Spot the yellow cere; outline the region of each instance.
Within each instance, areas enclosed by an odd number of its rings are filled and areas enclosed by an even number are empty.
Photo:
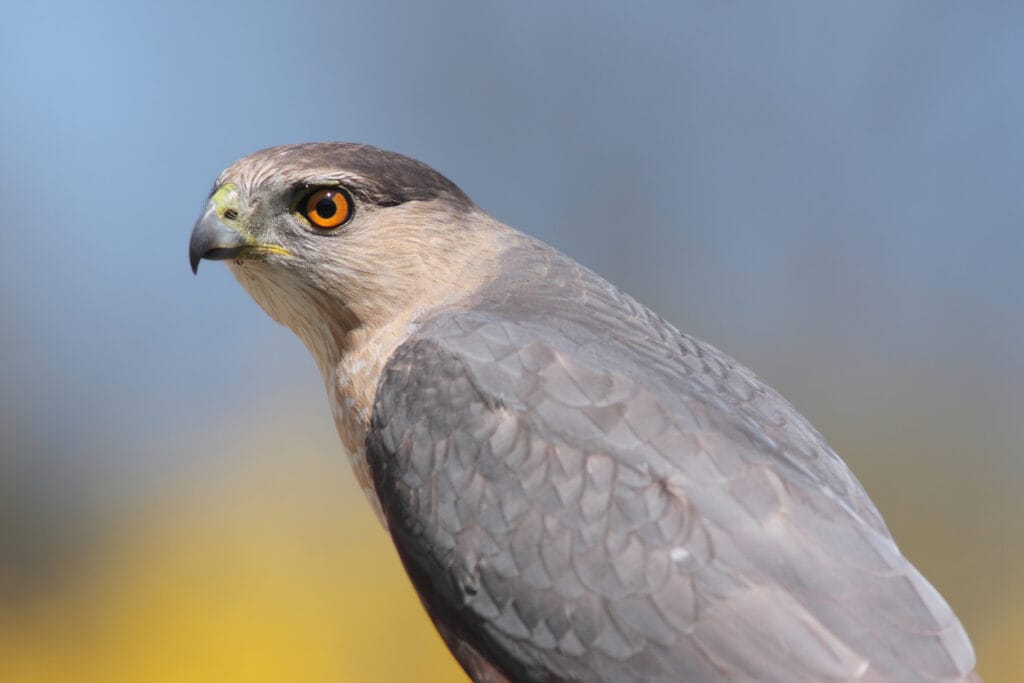
[[[215,192],[210,200],[216,211],[220,221],[243,236],[247,244],[247,252],[253,252],[291,256],[291,252],[283,247],[272,244],[263,244],[253,239],[238,222],[238,201],[239,193],[234,183],[226,183]]]
[[[218,216],[222,221],[231,219],[224,216],[228,211],[237,212],[238,192],[236,186],[232,183],[227,183],[215,192],[210,201],[214,206],[217,212]]]

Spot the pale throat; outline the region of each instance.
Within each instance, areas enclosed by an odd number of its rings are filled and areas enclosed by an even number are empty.
[[[345,346],[334,364],[321,366],[336,428],[357,480],[380,519],[384,521],[366,456],[365,441],[372,414],[377,385],[384,366],[397,347],[407,338],[414,328],[413,311],[407,311],[383,325],[372,327],[360,327],[348,333]]]
[[[320,369],[337,432],[358,483],[381,522],[385,523],[366,456],[365,441],[372,415],[377,384],[385,364],[398,346],[407,338],[414,328],[413,320],[424,309],[412,306],[400,311],[390,311],[384,320],[374,319],[368,315],[362,318],[348,310],[326,310],[327,303],[322,300],[315,303],[307,299],[302,305],[289,307],[280,317],[275,319],[291,328],[307,347]]]

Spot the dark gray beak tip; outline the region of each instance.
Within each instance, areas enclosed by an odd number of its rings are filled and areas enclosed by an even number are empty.
[[[189,261],[193,273],[197,274],[200,261],[204,259],[219,260],[233,258],[240,254],[247,245],[245,238],[239,233],[223,223],[218,216],[215,210],[211,205],[204,213],[196,223],[191,234],[189,249]]]

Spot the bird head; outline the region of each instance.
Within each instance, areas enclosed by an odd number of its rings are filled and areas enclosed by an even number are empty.
[[[351,330],[367,325],[380,325],[409,310],[465,290],[483,264],[500,250],[500,225],[481,212],[457,186],[432,168],[407,157],[364,145],[345,143],[313,143],[272,148],[254,153],[234,163],[220,175],[192,232],[189,251],[191,266],[196,271],[201,260],[225,260],[240,283],[272,318],[292,328],[317,355]]]

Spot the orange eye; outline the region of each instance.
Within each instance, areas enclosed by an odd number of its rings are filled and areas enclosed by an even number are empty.
[[[344,223],[350,217],[352,208],[350,199],[344,191],[337,189],[321,189],[312,193],[304,202],[304,215],[314,226],[324,229],[329,229],[337,227]]]

